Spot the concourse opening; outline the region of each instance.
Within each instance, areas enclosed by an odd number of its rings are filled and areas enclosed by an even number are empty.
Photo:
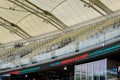
[[[115,80],[119,78],[120,78],[120,51],[118,45],[116,46],[117,45],[111,46],[110,44],[110,46],[98,48],[98,49],[93,50],[83,53],[67,58],[59,60],[54,61],[49,63],[44,64],[35,66],[33,67],[25,68],[17,71],[20,73],[16,74],[11,74],[10,79],[11,80]],[[12,71],[14,72],[9,72],[12,73],[16,73],[16,71]]]
[[[70,66],[57,67],[53,69],[43,70],[45,71],[31,73],[25,74],[11,75],[11,80],[73,80],[74,78],[74,66],[72,65],[68,65]]]
[[[58,66],[51,69],[48,69],[41,71],[30,73],[25,74],[11,75],[11,80],[112,80],[116,79],[120,77],[120,66],[119,68],[120,64],[120,53],[118,52],[113,52],[115,53],[103,57],[101,59],[97,59],[92,61],[91,60],[83,63],[79,63],[71,64],[60,67]]]
[[[81,64],[79,64],[75,65],[74,70],[75,68],[74,75],[74,80],[115,80],[120,78],[120,55],[119,51],[117,52],[115,52],[109,55],[102,57],[99,61],[98,59],[94,61],[89,62]]]

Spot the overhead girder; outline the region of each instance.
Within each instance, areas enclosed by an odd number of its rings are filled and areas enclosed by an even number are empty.
[[[30,35],[17,25],[13,23],[12,23],[5,19],[1,17],[0,18],[0,25],[5,28],[9,30],[11,32],[19,36],[24,39],[30,38],[32,36]]]
[[[108,14],[112,14],[110,13],[114,12],[110,9],[103,3],[99,0],[88,0],[90,1],[96,5],[98,7]]]
[[[96,11],[102,15],[105,16],[105,14],[104,14],[93,5],[95,5],[100,8],[100,9],[103,10],[106,14],[111,14],[113,11],[107,7],[106,5],[104,5],[104,3],[102,3],[100,0],[88,0],[86,1],[86,0],[80,0],[89,6],[89,7],[93,8]],[[88,1],[89,1],[89,2]],[[91,4],[92,3],[92,4]]]
[[[104,14],[96,8],[91,4],[88,2],[84,0],[79,0],[86,4],[90,7],[92,8],[99,13],[104,16],[106,15]]]
[[[55,10],[55,9],[66,1],[68,0],[64,0],[58,4],[51,10],[49,11],[51,12]]]
[[[49,23],[55,27],[60,30],[63,30],[68,27],[68,26],[61,21],[55,16],[51,13],[47,11],[42,9],[34,4],[27,0],[9,0],[7,1],[11,2],[16,5],[20,7],[33,14],[43,19],[43,21]]]

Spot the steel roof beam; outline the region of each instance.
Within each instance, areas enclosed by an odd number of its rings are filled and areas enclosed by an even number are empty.
[[[10,27],[4,24],[0,24],[1,26],[11,31],[13,31],[13,33],[14,33],[24,39],[27,39],[22,35],[20,34],[15,31],[11,30],[13,29],[9,28]]]
[[[13,23],[12,23],[5,19],[1,17],[0,18],[0,25],[5,28],[11,31],[17,35],[24,39],[30,38],[32,36],[30,35],[17,25]]]
[[[110,9],[103,3],[99,0],[88,0],[90,1],[96,5],[98,7],[108,14],[112,14],[110,13],[114,12]]]
[[[93,9],[102,15],[105,16],[104,14],[92,5],[88,2],[84,0],[79,0],[86,4]]]
[[[9,0],[7,1],[11,2],[20,7],[33,14],[41,18],[45,21],[49,23],[55,27],[60,30],[62,30],[68,27],[67,26],[66,24],[65,24],[56,17],[51,13],[40,8],[34,4],[30,2],[27,0],[22,1],[20,0]]]
[[[44,13],[44,16],[50,17],[53,22],[54,20],[56,24],[57,24],[63,29],[67,27],[67,25],[66,25],[60,20],[58,18],[48,11],[42,9],[36,5],[27,0],[25,0],[26,2],[30,4],[36,8],[40,10]]]

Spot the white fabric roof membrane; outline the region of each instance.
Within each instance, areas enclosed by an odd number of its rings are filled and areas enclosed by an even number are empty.
[[[52,14],[65,24],[69,29],[69,26],[71,26],[75,25],[79,23],[82,23],[89,20],[102,16],[101,14],[91,7],[82,1],[85,1],[91,4],[92,5],[102,13],[105,15],[106,13],[101,9],[97,6],[89,2],[91,1],[87,0],[53,0],[0,0],[0,17],[1,17],[6,20],[17,25],[23,30],[31,36],[36,36],[47,33],[59,30],[59,29],[52,25],[48,22],[39,17],[23,8],[25,6],[22,7],[14,3],[12,3],[18,1],[19,1],[26,4],[28,7],[29,5],[31,9],[32,8],[34,7],[32,5],[27,3],[26,1],[28,1],[35,5],[43,10],[47,11]],[[5,43],[12,42],[17,40],[21,40],[22,38],[14,33],[14,32],[5,28],[3,24],[6,24],[6,22],[0,19],[0,43]],[[99,0],[110,9],[113,11],[119,10],[120,8],[120,0]],[[9,27],[11,27],[10,25]],[[36,9],[37,11],[37,8]]]

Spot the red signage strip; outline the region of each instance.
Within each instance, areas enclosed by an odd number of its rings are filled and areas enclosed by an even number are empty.
[[[83,54],[83,55],[69,59],[61,61],[61,64],[66,64],[75,62],[83,59],[88,58],[88,54]]]
[[[21,72],[17,71],[12,71],[14,72],[10,72],[10,74],[19,74]]]

